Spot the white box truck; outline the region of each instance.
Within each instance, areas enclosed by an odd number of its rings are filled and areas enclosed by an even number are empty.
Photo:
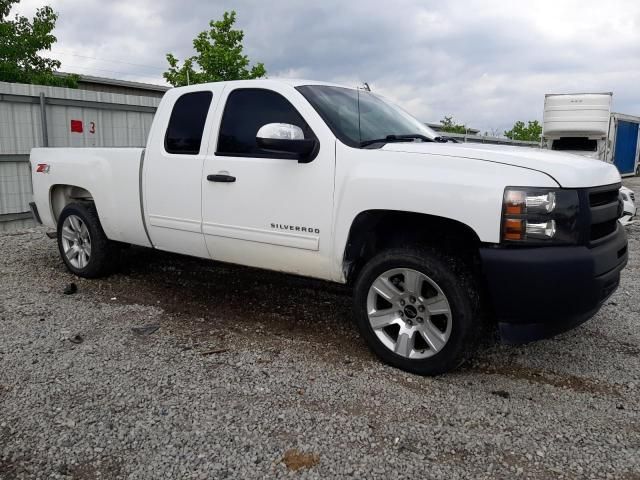
[[[611,111],[612,92],[606,93],[550,94],[545,95],[543,119],[543,148],[577,154],[597,159],[604,160],[609,129]]]
[[[545,94],[543,121],[543,148],[577,154],[613,163],[618,169],[622,176],[640,174],[638,163],[640,148],[639,134],[640,130],[640,117],[611,112],[612,92],[603,93]]]
[[[580,155],[614,164],[622,176],[640,174],[639,158],[640,150],[640,117],[638,117],[611,112],[612,92],[601,93],[546,94],[544,103],[542,147],[553,150]],[[636,213],[634,192],[623,186],[621,192],[624,208],[624,213],[620,220],[624,224],[631,222]]]

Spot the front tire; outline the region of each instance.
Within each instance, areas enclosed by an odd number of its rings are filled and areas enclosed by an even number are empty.
[[[354,310],[359,329],[370,349],[386,363],[406,371],[422,375],[438,375],[455,369],[471,356],[477,341],[477,332],[480,326],[479,295],[471,274],[463,261],[447,254],[429,248],[397,248],[379,253],[366,264],[356,280],[354,295]]]
[[[88,202],[68,204],[62,211],[58,220],[57,231],[58,245],[61,257],[69,271],[80,277],[91,278],[101,277],[110,273],[114,262],[115,250],[114,243],[107,238],[103,230],[94,204]]]

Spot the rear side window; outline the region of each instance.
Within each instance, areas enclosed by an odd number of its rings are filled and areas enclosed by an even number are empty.
[[[198,92],[187,93],[178,98],[173,108],[165,136],[165,151],[172,154],[180,154],[195,155],[199,154],[205,124],[208,112],[212,99],[212,92],[206,91]]]
[[[583,137],[560,137],[562,138],[553,141],[552,146],[552,150],[556,150],[563,151],[561,150],[578,151],[588,151],[595,152],[597,148],[597,141],[593,140]]]
[[[232,91],[227,100],[221,123],[216,155],[271,157],[277,158],[278,154],[267,152],[257,146],[256,137],[258,130],[263,126],[270,123],[285,123],[295,125],[302,129],[305,139],[316,138],[309,126],[291,103],[281,95],[273,91],[261,89],[240,89]]]

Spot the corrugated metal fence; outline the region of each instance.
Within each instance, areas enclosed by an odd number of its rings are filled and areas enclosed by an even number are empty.
[[[55,87],[6,83],[0,82],[0,221],[22,218],[22,213],[28,211],[28,204],[32,197],[31,175],[28,161],[31,148],[44,146],[53,147],[140,147],[145,145],[153,117],[161,99],[147,96],[138,96]]]

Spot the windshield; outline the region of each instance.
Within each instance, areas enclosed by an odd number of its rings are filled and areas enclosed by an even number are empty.
[[[415,135],[427,137],[432,140],[438,137],[438,134],[397,106],[368,91],[321,85],[309,85],[296,87],[323,118],[336,136],[344,143],[353,147],[359,147],[373,140],[384,139],[389,136]],[[405,141],[413,141],[411,138]]]

